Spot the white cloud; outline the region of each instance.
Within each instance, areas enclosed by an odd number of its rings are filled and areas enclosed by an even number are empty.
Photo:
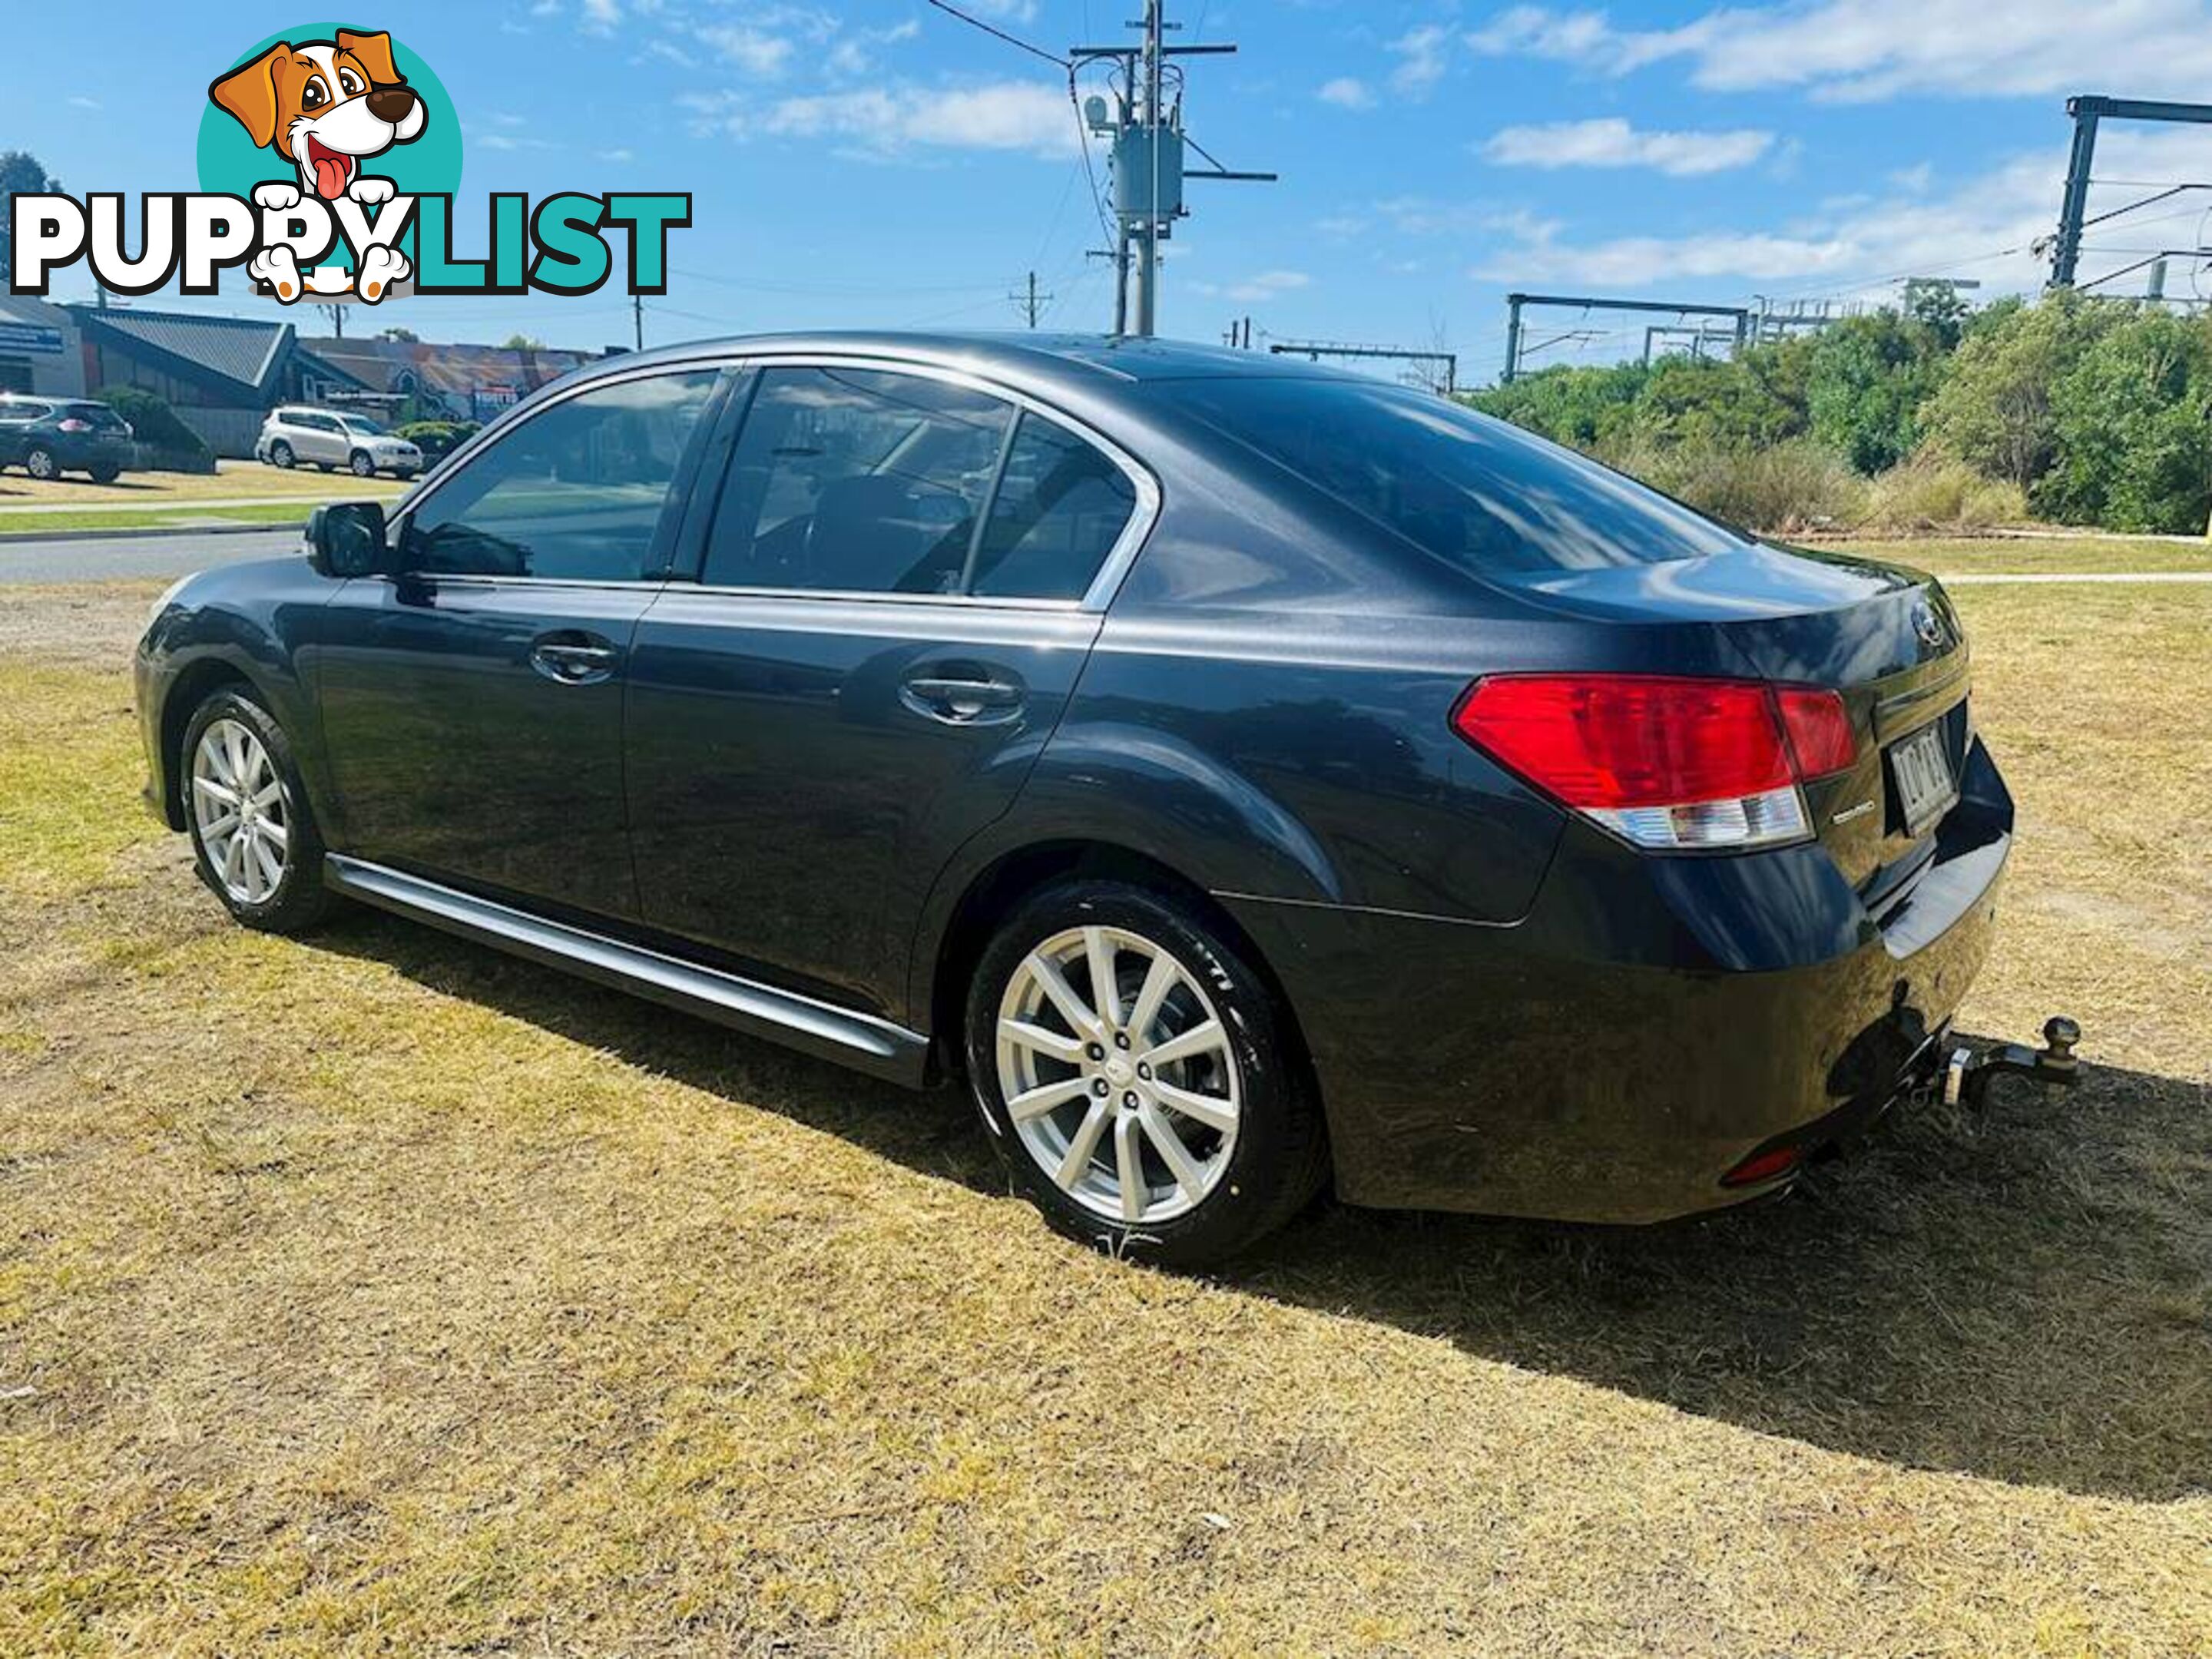
[[[1481,155],[1496,164],[1541,167],[1648,167],[1676,176],[1704,174],[1747,166],[1759,159],[1774,142],[1771,132],[1749,129],[1707,132],[1639,131],[1617,117],[1504,128],[1481,146]]]
[[[1513,285],[1566,283],[1595,290],[1647,290],[1674,281],[1696,281],[1706,293],[1736,297],[1778,287],[1831,296],[1895,295],[1890,280],[1911,274],[1980,277],[1990,292],[2039,288],[2048,264],[2031,248],[2052,230],[2066,159],[2062,143],[2014,160],[1943,191],[1895,186],[1887,194],[1833,199],[1802,219],[1775,225],[1724,228],[1679,235],[1630,235],[1577,241],[1557,219],[1504,216],[1492,223],[1501,242],[1470,271],[1480,279]],[[2198,128],[2115,130],[2100,143],[2100,168],[2119,179],[2212,177],[2212,132]],[[2187,205],[2164,204],[2089,232],[2081,264],[2085,281],[2131,262],[2123,249],[2157,238],[2175,247],[2194,243],[2197,222],[2212,199],[2207,195]],[[2090,214],[2124,205],[2144,193],[2121,186],[2095,186],[2091,194]],[[2139,293],[2139,275],[2115,289]],[[2166,212],[2179,213],[2179,222],[2160,222]]]
[[[731,23],[699,25],[695,31],[698,39],[744,73],[760,78],[769,78],[781,74],[791,60],[796,43],[788,36],[772,33],[749,24]]]
[[[1317,95],[1322,101],[1346,109],[1364,111],[1372,107],[1375,101],[1373,94],[1365,82],[1355,77],[1344,76],[1329,80],[1318,89]]]
[[[1312,279],[1307,273],[1293,270],[1273,270],[1261,272],[1231,284],[1192,283],[1192,290],[1204,295],[1224,298],[1243,303],[1261,303],[1310,286]]]
[[[875,47],[903,43],[919,36],[920,24],[916,20],[910,19],[884,29],[863,29],[836,41],[830,49],[826,62],[832,74],[848,76],[864,74],[875,67]]]
[[[1469,49],[1486,55],[1530,55],[1570,63],[1593,73],[1617,76],[1664,59],[1686,58],[1695,83],[1717,91],[1805,86],[1822,101],[1868,101],[1915,92],[1976,97],[2031,95],[2111,83],[2136,95],[2198,96],[2212,74],[2212,17],[2203,0],[2124,0],[2094,9],[2074,0],[2012,0],[1997,9],[1981,0],[1821,0],[1714,10],[1673,29],[1616,28],[1602,10],[1563,12],[1532,5],[1514,6],[1465,38]]]
[[[1002,82],[948,88],[898,85],[788,97],[757,105],[732,92],[689,95],[678,100],[692,112],[694,132],[720,132],[740,138],[764,137],[841,140],[852,152],[879,157],[916,148],[1024,151],[1054,158],[1074,155],[1079,138],[1064,88],[1032,82]]]
[[[582,0],[582,27],[595,33],[611,33],[621,22],[622,12],[618,0]]]
[[[1393,87],[1402,93],[1416,95],[1425,94],[1443,77],[1448,66],[1451,36],[1442,25],[1431,24],[1415,27],[1390,43],[1388,49],[1401,59],[1391,77]]]

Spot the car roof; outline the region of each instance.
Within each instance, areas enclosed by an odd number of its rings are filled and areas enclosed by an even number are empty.
[[[1358,380],[1364,378],[1297,358],[1173,340],[1030,331],[830,331],[710,338],[600,359],[562,378],[568,385],[623,370],[729,355],[841,354],[970,370],[1019,387],[1082,383],[1085,390],[1110,396],[1112,389],[1165,380],[1259,377]]]

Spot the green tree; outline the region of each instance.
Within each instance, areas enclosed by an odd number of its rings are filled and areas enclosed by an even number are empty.
[[[1925,324],[1886,309],[1870,315],[1844,319],[1821,331],[1814,341],[1808,379],[1808,398],[1812,434],[1842,453],[1860,473],[1871,475],[1893,465],[1911,452],[1920,439],[1920,405],[1941,384],[1945,360],[1941,337]]]
[[[1633,410],[1648,374],[1640,362],[1604,367],[1553,367],[1468,396],[1465,400],[1475,408],[1558,441],[1588,449],[1625,434],[1632,422]]]
[[[2056,459],[2030,491],[2036,512],[2068,522],[2095,524],[2123,531],[2179,532],[2203,528],[2212,501],[2212,446],[2206,427],[2207,402],[2212,398],[2212,332],[2203,319],[2178,317],[2160,308],[2104,302],[2111,319],[2051,386]]]
[[[1938,278],[1910,278],[1904,286],[1902,307],[1905,316],[1926,329],[1943,351],[1954,350],[1960,341],[1971,309],[1956,284]]]
[[[2031,489],[2057,458],[2059,439],[2054,396],[2056,386],[2118,314],[2109,303],[2084,298],[2069,289],[2032,306],[2012,298],[1978,313],[1966,331],[1942,385],[1923,413],[1928,434],[1938,448],[1987,476]]]
[[[543,341],[517,331],[510,336],[503,343],[503,349],[523,350],[541,350],[545,349]]]
[[[35,194],[61,191],[60,181],[50,176],[36,158],[25,150],[0,151],[0,271],[12,272],[12,197],[17,193]]]

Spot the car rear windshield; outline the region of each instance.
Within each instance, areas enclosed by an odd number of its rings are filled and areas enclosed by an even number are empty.
[[[1253,377],[1162,382],[1164,397],[1436,556],[1474,575],[1626,566],[1702,557],[1745,545],[1741,534],[1592,460],[1434,394],[1377,382]]]

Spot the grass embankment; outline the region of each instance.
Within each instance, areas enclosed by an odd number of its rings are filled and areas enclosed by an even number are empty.
[[[2023,830],[1996,952],[1966,1012],[1969,1030],[2015,1037],[2055,1008],[2081,1018],[2094,1072],[2061,1104],[2005,1089],[1983,1119],[1934,1110],[1897,1123],[1791,1202],[1705,1224],[1629,1235],[1325,1209],[1216,1282],[1121,1267],[1056,1240],[1005,1190],[957,1098],[910,1097],[365,911],[296,943],[234,929],[139,806],[126,685],[111,665],[152,585],[99,596],[7,595],[0,759],[0,1651],[240,1652],[2080,1654],[2203,1655],[2212,1627],[2212,588],[1966,589],[1978,654],[1978,716],[2020,795]]]

